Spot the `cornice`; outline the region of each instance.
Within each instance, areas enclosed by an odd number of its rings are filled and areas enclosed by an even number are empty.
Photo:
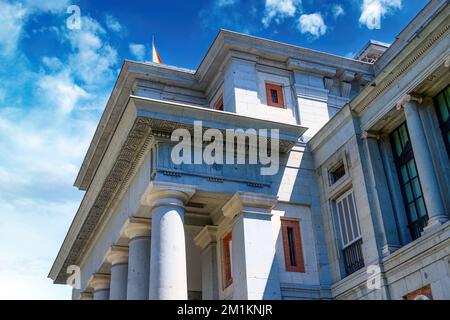
[[[406,57],[402,58],[400,55],[397,59],[394,59],[384,68],[388,70],[393,67],[392,72],[381,71],[377,77],[373,81],[376,85],[375,87],[369,86],[365,89],[350,102],[351,108],[359,114],[363,112],[370,105],[387,90],[397,83],[402,76],[415,65],[425,56],[429,53],[432,48],[440,41],[448,37],[450,30],[450,19],[448,16],[439,27],[426,36],[422,42],[417,45],[411,43],[409,48],[405,48],[409,53]],[[399,59],[403,59],[400,61],[396,61]]]
[[[89,189],[86,193],[52,268],[49,275],[57,283],[63,283],[67,275],[64,272],[69,265],[79,265],[90,246],[88,245],[111,213],[113,207],[134,173],[137,165],[148,148],[150,142],[154,136],[163,135],[169,136],[172,131],[179,128],[185,128],[192,130],[193,122],[182,123],[188,115],[198,119],[206,120],[205,129],[209,126],[216,127],[221,129],[234,128],[238,122],[241,129],[251,125],[256,128],[280,128],[280,149],[287,150],[293,146],[305,129],[300,126],[255,119],[234,114],[204,108],[181,104],[164,102],[158,100],[130,97],[129,103],[120,125],[120,135],[128,133],[125,138],[115,141],[120,146],[113,146],[119,150],[109,153],[106,161],[111,161],[111,157],[114,157],[111,165],[104,167],[101,175],[95,178],[96,191]]]
[[[135,122],[123,145],[116,159],[112,168],[106,178],[94,202],[86,216],[86,219],[79,226],[72,224],[71,229],[78,228],[79,232],[69,230],[55,262],[49,275],[56,283],[64,283],[66,276],[63,271],[70,265],[78,265],[83,251],[88,247],[88,243],[98,226],[100,221],[104,216],[116,194],[120,193],[122,188],[128,181],[135,169],[136,164],[143,155],[143,150],[146,150],[146,146],[149,142],[151,129],[148,125],[146,120],[141,118],[136,118]],[[70,234],[75,236],[72,238],[68,238]],[[78,212],[74,222],[79,214]]]

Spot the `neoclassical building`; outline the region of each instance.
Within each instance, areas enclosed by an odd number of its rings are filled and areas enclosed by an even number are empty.
[[[85,194],[48,277],[58,284],[67,284],[68,279],[78,278],[79,286],[73,290],[73,299],[450,299],[450,6],[446,0],[432,0],[407,26],[390,46],[372,41],[353,59],[223,30],[219,32],[196,71],[158,64],[125,61],[74,184]],[[172,135],[177,128],[195,132],[194,121],[202,121],[203,130],[256,129],[278,129],[279,171],[273,175],[260,175],[263,164],[175,163],[171,155],[175,142]],[[232,140],[236,145],[231,158],[251,152],[244,141]],[[74,266],[79,268],[72,276],[69,271]],[[200,151],[207,145],[200,141]]]

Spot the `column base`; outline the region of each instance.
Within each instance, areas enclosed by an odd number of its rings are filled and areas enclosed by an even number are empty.
[[[382,253],[383,257],[385,257],[391,254],[400,248],[402,247],[399,245],[385,244],[382,249]]]
[[[431,217],[428,221],[427,226],[424,228],[423,233],[430,233],[434,231],[438,228],[443,225],[450,220],[448,218],[446,215],[441,215],[439,216]]]

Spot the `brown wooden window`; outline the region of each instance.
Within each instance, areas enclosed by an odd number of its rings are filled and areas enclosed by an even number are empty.
[[[232,274],[232,233],[230,232],[224,237],[222,241],[223,265],[223,280],[224,288],[226,288],[231,285],[233,281]]]
[[[267,105],[273,107],[284,108],[284,104],[283,91],[282,86],[280,85],[269,83],[266,82],[265,87],[266,85],[266,91]]]
[[[284,252],[285,258],[286,271],[291,272],[305,272],[305,269],[303,256],[301,240],[300,229],[299,221],[291,220],[281,220],[281,224],[283,241]]]
[[[218,110],[223,111],[224,109],[223,100],[223,96],[220,96],[215,103],[214,108],[216,110]]]

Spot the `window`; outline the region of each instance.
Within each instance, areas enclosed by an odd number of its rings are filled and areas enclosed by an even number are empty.
[[[280,85],[269,83],[266,82],[265,87],[266,85],[266,91],[267,105],[273,107],[284,108],[284,104],[283,91],[282,86]]]
[[[341,161],[329,171],[330,183],[331,185],[338,181],[338,180],[344,176],[346,172],[345,169],[344,163]]]
[[[216,110],[218,110],[223,111],[224,109],[223,100],[223,96],[221,95],[217,100],[215,103],[214,108]]]
[[[439,94],[434,98],[438,118],[440,127],[443,137],[447,152],[449,159],[450,157],[450,85],[446,89]]]
[[[230,231],[223,239],[222,244],[223,266],[223,287],[226,288],[231,285],[233,281],[232,274],[232,234]]]
[[[338,215],[341,234],[341,238],[343,249],[361,238],[361,233],[355,204],[354,199],[353,192],[349,191],[342,196],[336,200],[336,204]]]
[[[364,267],[364,261],[362,251],[362,240],[361,233],[354,197],[352,189],[336,200],[336,205],[343,249],[344,263],[347,276]]]
[[[281,220],[281,224],[283,241],[284,253],[285,259],[286,271],[291,272],[305,272],[301,240],[299,222],[294,220]]]
[[[428,218],[427,212],[418,175],[413,152],[406,124],[404,123],[392,132],[390,136],[392,145],[395,163],[402,193],[408,220],[408,225],[413,240],[418,238],[426,225]]]

